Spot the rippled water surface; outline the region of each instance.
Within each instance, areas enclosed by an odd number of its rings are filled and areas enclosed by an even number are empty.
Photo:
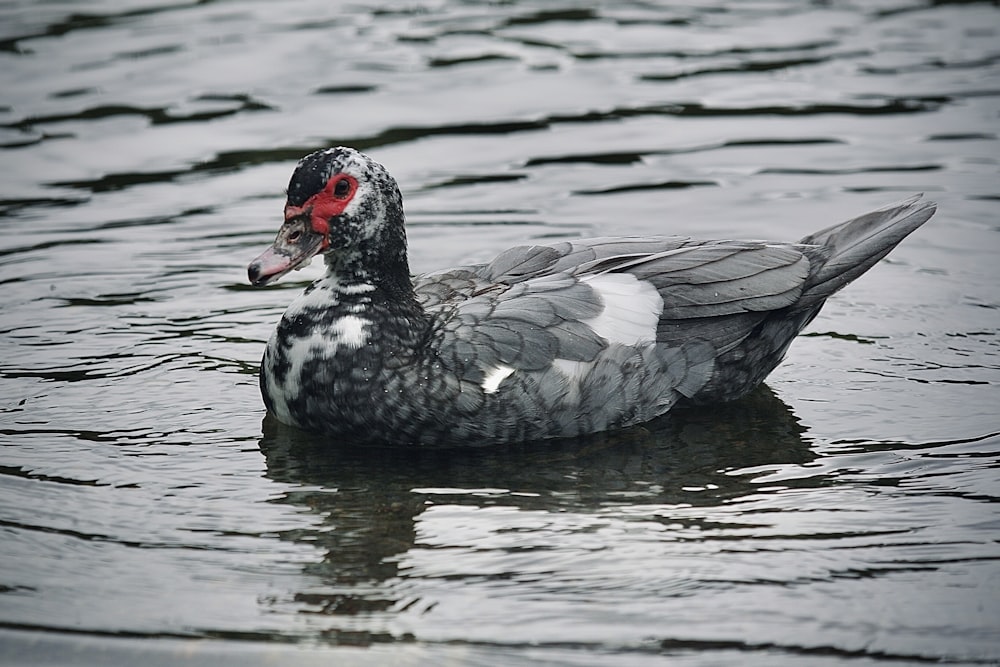
[[[178,664],[743,665],[996,664],[1000,659],[1000,341],[1000,168],[1000,9],[993,3],[900,0],[807,2],[520,2],[135,1],[0,3],[0,663]],[[319,264],[271,289],[250,290],[244,268],[273,238],[294,161],[311,150],[338,143],[365,149],[395,173],[406,196],[413,269],[420,271],[481,259],[522,240],[632,233],[794,240],[825,225],[920,191],[939,202],[939,214],[867,275],[832,300],[760,392],[722,409],[683,412],[643,428],[591,439],[467,452],[356,451],[306,437],[265,419],[255,374],[264,343],[284,307],[320,270]]]

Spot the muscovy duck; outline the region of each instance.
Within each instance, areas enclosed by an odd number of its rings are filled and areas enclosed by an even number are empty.
[[[828,297],[870,268],[935,212],[935,204],[914,197],[807,236],[797,243],[689,239],[680,237],[608,237],[519,246],[504,251],[489,263],[465,266],[414,277],[409,272],[402,200],[397,184],[382,165],[352,148],[338,147],[311,153],[297,164],[289,184],[283,224],[273,245],[248,266],[250,283],[264,286],[322,253],[328,270],[288,307],[266,347],[259,372],[265,406],[280,422],[356,444],[419,446],[483,445],[582,435],[639,424],[666,413],[678,403],[700,404],[736,399],[753,389],[779,364],[793,338],[814,318]]]

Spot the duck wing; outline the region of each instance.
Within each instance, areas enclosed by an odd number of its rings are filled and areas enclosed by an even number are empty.
[[[536,371],[546,369],[557,359],[591,361],[609,344],[584,322],[602,313],[603,305],[599,296],[584,282],[567,272],[551,272],[552,264],[561,257],[563,248],[547,246],[521,246],[505,252],[489,264],[460,268],[419,277],[414,282],[415,291],[422,306],[437,324],[432,338],[436,352],[445,364],[465,378],[481,384],[499,368]]]
[[[598,238],[550,245],[520,246],[507,250],[491,262],[423,276],[415,280],[415,289],[426,311],[438,322],[433,345],[446,367],[492,394],[513,371],[545,371],[554,367],[562,370],[568,382],[584,383],[597,368],[607,377],[609,358],[631,365],[637,350],[650,348],[640,363],[662,367],[644,370],[656,376],[655,387],[647,387],[651,400],[671,404],[675,393],[693,396],[710,378],[714,358],[746,337],[766,311],[786,306],[797,298],[808,273],[808,262],[801,253],[782,246],[743,242],[700,242],[678,237],[653,238]]]
[[[812,262],[823,257],[823,250],[796,245],[745,241],[697,241],[681,237],[628,238],[595,238],[544,246],[521,246],[509,249],[488,264],[472,266],[423,277],[416,287],[427,309],[457,307],[461,313],[476,314],[481,321],[499,316],[543,328],[588,322],[603,315],[622,318],[618,343],[628,340],[677,344],[693,338],[702,339],[721,349],[731,345],[738,330],[746,331],[758,317],[722,323],[721,317],[771,311],[790,306],[801,297]],[[649,316],[655,303],[655,321]],[[654,290],[660,301],[650,298]]]

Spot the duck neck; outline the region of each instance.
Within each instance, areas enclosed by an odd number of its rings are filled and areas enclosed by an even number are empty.
[[[327,277],[341,285],[369,285],[385,299],[406,306],[417,305],[409,270],[405,233],[401,226],[387,225],[381,233],[352,247],[326,254]]]

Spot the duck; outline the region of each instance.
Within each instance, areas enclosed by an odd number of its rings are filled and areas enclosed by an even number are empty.
[[[736,400],[757,387],[782,360],[792,341],[815,317],[829,297],[867,271],[934,214],[937,205],[917,195],[806,236],[798,242],[693,239],[681,236],[618,236],[530,243],[503,250],[493,260],[413,276],[409,269],[402,197],[397,183],[384,166],[353,148],[339,146],[313,152],[297,162],[289,182],[282,224],[272,245],[247,266],[251,285],[266,286],[322,255],[326,272],[289,305],[264,348],[258,381],[266,410],[281,423],[351,446],[416,447],[488,446],[582,436],[634,426],[661,417],[677,407]]]

